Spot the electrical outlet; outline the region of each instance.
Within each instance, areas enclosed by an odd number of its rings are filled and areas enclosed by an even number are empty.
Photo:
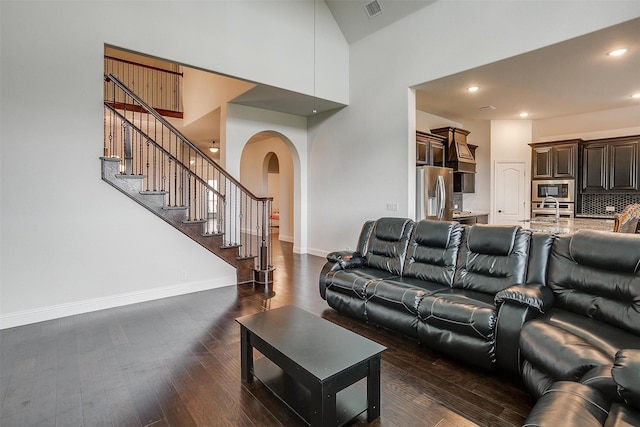
[[[181,271],[181,279],[182,281],[186,281],[188,278],[188,276],[187,271]]]
[[[616,210],[614,206],[606,206],[605,211],[608,212],[615,212],[615,210]]]
[[[398,209],[398,204],[396,203],[387,203],[386,207],[387,209],[387,211],[397,211]]]

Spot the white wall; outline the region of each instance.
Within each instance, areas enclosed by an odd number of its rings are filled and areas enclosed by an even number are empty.
[[[0,1],[0,131],[1,203],[0,328],[190,290],[236,283],[234,270],[100,180],[100,156],[102,152],[102,77],[104,43],[189,65],[306,94],[314,93],[312,41],[313,6],[312,2],[283,1],[147,2],[127,2],[123,13],[124,3],[105,1]],[[342,103],[348,103],[348,47],[324,3],[319,2],[315,91],[319,97]],[[306,145],[306,121],[292,138]],[[306,227],[303,209],[296,226]],[[298,172],[306,186],[306,164]],[[307,241],[300,240],[298,249],[305,247]],[[271,127],[261,121],[260,130]],[[239,173],[237,152],[235,171]]]
[[[309,250],[320,255],[330,251],[353,247],[364,220],[387,215],[410,216],[413,198],[410,167],[415,141],[408,117],[415,115],[415,107],[409,107],[407,88],[421,83],[549,45],[640,16],[640,3],[632,0],[611,2],[601,1],[566,2],[537,1],[497,2],[455,0],[436,2],[350,46],[350,102],[348,107],[333,115],[310,121],[309,138],[309,190],[310,196],[309,217]],[[386,202],[399,202],[398,212],[386,211]]]

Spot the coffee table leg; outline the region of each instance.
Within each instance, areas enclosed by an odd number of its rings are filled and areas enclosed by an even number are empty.
[[[318,383],[311,392],[311,418],[310,423],[311,427],[323,427],[336,425],[337,421],[336,410],[336,391],[333,382],[326,382],[324,383]]]
[[[250,332],[243,326],[241,324],[241,379],[246,382],[251,382],[253,379],[253,348],[250,344],[249,340],[249,336]]]
[[[381,362],[379,355],[370,360],[368,364],[367,391],[367,402],[368,408],[367,413],[369,422],[371,422],[380,416],[380,370]]]

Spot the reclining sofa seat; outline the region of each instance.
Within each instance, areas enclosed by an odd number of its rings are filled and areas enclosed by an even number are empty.
[[[617,352],[613,365],[609,367],[619,400],[612,400],[602,391],[583,383],[570,381],[557,381],[549,387],[538,401],[523,424],[524,427],[555,427],[561,425],[587,427],[627,427],[640,425],[640,350],[625,349]]]
[[[466,232],[458,253],[457,264],[453,283],[451,288],[438,291],[424,296],[419,305],[418,339],[424,344],[469,363],[488,369],[493,368],[497,362],[496,343],[496,336],[501,326],[498,325],[500,307],[494,301],[497,293],[509,287],[524,285],[526,280],[531,232],[518,226],[475,225]]]
[[[333,252],[327,255],[328,262],[323,268],[320,277],[320,293],[330,306],[343,313],[362,320],[367,320],[367,289],[382,280],[397,278],[401,276],[409,238],[413,230],[414,224],[410,219],[396,218],[382,218],[376,221],[368,221],[363,225],[355,252],[347,251]]]
[[[530,298],[539,304],[543,315],[525,323],[520,336],[520,348],[522,359],[522,378],[534,397],[539,398],[557,381],[581,382],[599,389],[610,399],[618,400],[617,386],[611,377],[611,367],[617,352],[623,349],[640,349],[640,247],[636,236],[588,230],[582,230],[574,234],[558,236],[553,244],[548,267],[547,286],[539,288],[541,295],[540,299]]]

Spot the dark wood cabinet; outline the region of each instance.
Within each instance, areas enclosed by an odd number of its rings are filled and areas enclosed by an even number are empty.
[[[605,191],[607,187],[606,173],[607,165],[606,145],[602,144],[591,144],[583,146],[582,154],[582,192]]]
[[[532,167],[533,171],[532,176],[534,179],[539,178],[552,178],[551,159],[551,147],[532,147]]]
[[[475,193],[475,173],[454,172],[454,179],[453,181],[454,193]],[[475,160],[475,153],[478,146],[471,144],[467,144],[468,147],[472,154]]]
[[[639,140],[611,144],[609,148],[609,190],[638,190],[639,188],[637,167],[638,169],[638,150],[640,143]]]
[[[446,138],[425,132],[417,131],[416,134],[416,165],[427,165],[444,167],[446,164]]]
[[[581,148],[582,178],[581,188],[583,193],[612,192],[628,193],[640,190],[638,171],[640,160],[640,136],[630,136],[632,137],[614,138],[585,142]]]
[[[578,144],[581,140],[568,140],[545,143],[539,143],[529,144],[532,148],[532,179],[573,179],[576,175],[576,168],[578,157]]]

